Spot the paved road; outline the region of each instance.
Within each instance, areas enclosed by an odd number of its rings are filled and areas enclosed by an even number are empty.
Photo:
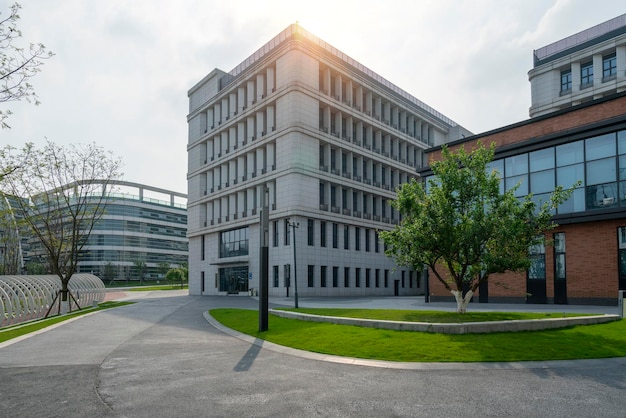
[[[407,417],[414,416],[437,417],[624,417],[626,409],[626,359],[518,364],[458,364],[428,365],[408,370],[328,362],[283,353],[255,345],[224,333],[208,324],[201,314],[209,308],[232,306],[256,308],[259,303],[248,297],[197,297],[174,291],[136,294],[139,303],[91,315],[12,344],[0,346],[0,417],[307,417]],[[381,304],[385,302],[362,300],[354,303]],[[415,303],[401,297],[393,303]]]

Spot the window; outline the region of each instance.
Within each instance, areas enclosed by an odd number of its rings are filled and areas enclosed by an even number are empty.
[[[356,251],[360,251],[360,229],[359,227],[355,227],[355,249]]]
[[[582,64],[581,67],[581,89],[592,86],[593,84],[593,62],[587,62],[589,63]]]
[[[350,282],[349,278],[350,272],[350,268],[348,267],[344,267],[344,286],[345,288],[349,288],[350,286]]]
[[[310,247],[314,245],[314,220],[308,218],[307,223],[307,243]]]
[[[370,229],[365,228],[365,250],[366,252],[370,252]]]
[[[327,285],[327,266],[321,266],[320,275],[320,286],[322,287],[326,287]]]
[[[285,219],[284,224],[284,245],[286,245],[286,246],[290,245],[290,227],[289,220],[287,219]]]
[[[355,268],[355,287],[360,287],[360,278],[361,268]]]
[[[565,233],[561,232],[559,233],[555,233],[553,237],[554,239],[554,258],[555,280],[564,280],[566,277],[565,249]]]
[[[560,90],[561,94],[566,94],[571,92],[572,86],[572,76],[571,69],[561,71],[561,86]]]
[[[201,260],[205,260],[205,235],[202,235],[201,238]]]
[[[248,255],[248,227],[225,231],[220,233],[219,244],[219,257],[222,258]]]
[[[380,287],[380,269],[375,269],[375,287]]]
[[[337,247],[338,249],[338,225],[337,223],[333,223],[332,226],[332,247],[336,249]]]
[[[371,270],[370,268],[366,268],[365,271],[365,287],[369,288],[370,286]]]
[[[314,287],[314,265],[308,265],[308,273],[307,277],[308,281],[308,287]]]
[[[376,253],[379,253],[379,237],[377,229],[374,233],[374,248]]]
[[[530,247],[529,252],[529,257],[531,264],[528,270],[528,279],[545,280],[546,278],[545,246],[543,243],[542,243]]]
[[[274,221],[273,224],[273,245],[274,247],[278,247],[279,236],[279,232],[278,221]]]
[[[390,270],[386,269],[384,271],[384,287],[387,288],[389,287],[389,271]]]
[[[322,221],[320,223],[320,243],[321,247],[326,247],[326,222]]]
[[[278,287],[279,285],[279,267],[278,265],[274,265],[273,268],[273,287]]]
[[[332,280],[332,286],[336,288],[337,286],[338,288],[338,275],[339,267],[335,267],[337,266],[333,267]]]
[[[290,287],[290,276],[291,278],[290,271],[290,264],[286,264],[283,266],[284,272],[284,287]]]
[[[616,54],[614,53],[603,57],[603,82],[611,80],[615,78],[617,72],[616,69],[617,65],[616,58]]]
[[[346,225],[344,227],[344,248],[345,250],[349,250],[349,227],[350,226]]]

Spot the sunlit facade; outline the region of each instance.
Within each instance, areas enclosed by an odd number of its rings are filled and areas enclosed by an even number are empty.
[[[275,296],[294,295],[294,250],[296,244],[298,292],[304,296],[413,295],[424,293],[421,272],[399,267],[386,255],[377,231],[393,228],[401,218],[389,204],[398,185],[416,177],[416,169],[422,166],[425,149],[471,134],[456,123],[297,25],[293,24],[228,73],[215,69],[189,90],[188,191],[189,199],[190,293],[207,295],[250,292],[259,285],[259,213],[263,188],[267,188],[269,201],[269,294]],[[290,222],[297,222],[295,242]]]

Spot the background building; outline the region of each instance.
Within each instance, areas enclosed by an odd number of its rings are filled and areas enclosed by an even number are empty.
[[[450,148],[462,145],[469,149],[479,141],[486,145],[495,142],[497,146],[495,159],[491,166],[502,174],[502,188],[508,189],[521,182],[517,195],[521,197],[531,193],[536,201],[544,200],[558,185],[571,188],[579,179],[582,183],[574,192],[572,197],[558,208],[554,218],[559,227],[548,234],[554,245],[534,249],[531,253],[532,267],[525,275],[515,274],[494,275],[489,280],[489,284],[481,287],[474,301],[574,304],[617,304],[618,289],[626,291],[626,14],[612,20],[535,51],[535,67],[530,72],[533,102],[530,112],[532,119],[451,143]],[[436,280],[430,280],[431,300],[447,300],[452,297]],[[428,151],[431,161],[440,158],[440,147]],[[422,175],[429,176],[429,169],[423,169]]]
[[[263,187],[269,190],[270,226],[270,295],[283,296],[292,292],[293,240],[289,221],[300,223],[296,230],[298,292],[304,296],[386,295],[415,295],[423,291],[420,273],[407,269],[400,269],[386,256],[376,231],[391,228],[399,222],[399,214],[388,205],[398,185],[416,177],[415,169],[422,166],[424,150],[472,133],[297,25],[293,24],[228,73],[215,69],[189,91],[188,191],[189,195],[189,281],[191,294],[220,294],[244,292],[258,287],[259,265],[259,211]]]
[[[179,193],[136,183],[121,181],[109,182],[107,187],[112,190],[110,202],[106,204],[105,212],[101,219],[97,222],[79,256],[78,269],[77,273],[93,273],[106,282],[112,279],[123,280],[157,279],[163,277],[164,272],[159,263],[164,263],[174,267],[186,265],[188,257],[186,194]],[[25,255],[28,261],[45,264],[45,256],[34,239],[30,239],[32,249]],[[140,273],[136,267],[136,263],[146,263],[141,273],[144,277],[139,277]]]

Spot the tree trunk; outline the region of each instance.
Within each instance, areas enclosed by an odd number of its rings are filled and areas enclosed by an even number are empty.
[[[464,298],[461,290],[451,290],[451,292],[454,296],[457,304],[457,313],[464,314],[466,311],[467,306],[472,297],[474,292],[470,289],[466,294]]]

